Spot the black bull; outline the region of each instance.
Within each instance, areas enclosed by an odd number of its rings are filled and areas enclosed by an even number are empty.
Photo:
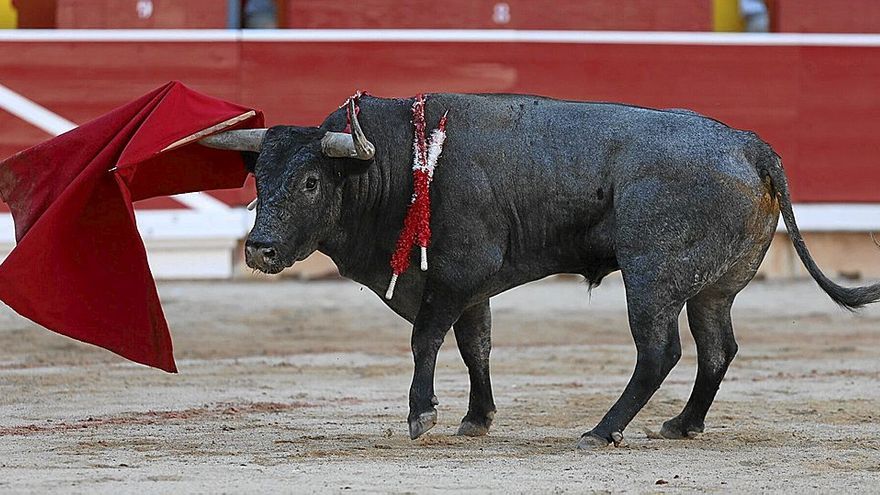
[[[698,371],[693,392],[681,414],[665,422],[660,433],[667,438],[681,438],[703,431],[707,412],[737,348],[729,313],[735,296],[753,278],[772,240],[780,211],[800,259],[823,290],[838,304],[851,309],[880,299],[880,285],[846,289],[829,280],[812,260],[795,223],[786,178],[778,155],[758,136],[686,110],[657,110],[617,104],[570,102],[531,96],[437,94],[428,98],[425,115],[430,129],[448,111],[448,136],[432,186],[432,239],[427,273],[415,266],[402,275],[389,307],[413,324],[412,340],[415,368],[409,396],[409,431],[414,439],[437,423],[434,372],[437,352],[451,326],[470,377],[470,405],[458,433],[477,436],[487,433],[496,410],[490,384],[490,298],[508,289],[556,273],[582,274],[593,286],[609,273],[620,270],[625,284],[630,327],[637,349],[637,364],[625,391],[598,424],[580,438],[580,449],[620,442],[622,431],[655,392],[681,356],[677,317],[685,306],[698,353]],[[319,250],[330,256],[344,275],[383,295],[390,279],[389,261],[412,194],[412,100],[362,97],[359,118],[353,118],[354,138],[337,133],[346,126],[346,109],[333,112],[320,127],[277,126],[267,130],[225,135],[204,144],[251,151],[259,202],[255,226],[247,239],[246,255],[249,266],[273,274]]]

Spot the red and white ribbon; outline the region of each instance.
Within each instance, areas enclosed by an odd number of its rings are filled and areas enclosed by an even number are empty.
[[[430,142],[426,139],[426,128],[424,112],[425,104],[425,95],[418,94],[413,105],[414,140],[413,145],[413,173],[414,193],[404,221],[404,225],[399,235],[395,251],[391,259],[392,276],[385,297],[390,300],[393,296],[398,278],[409,267],[411,250],[416,244],[420,247],[421,259],[420,267],[423,272],[428,270],[427,248],[431,240],[430,219],[431,212],[430,197],[430,185],[446,136],[447,114],[443,115],[436,129],[431,133]]]

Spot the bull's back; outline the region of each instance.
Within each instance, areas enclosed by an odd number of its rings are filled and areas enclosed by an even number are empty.
[[[680,110],[658,110],[611,103],[573,102],[526,95],[478,95],[444,94],[429,99],[428,122],[436,122],[444,112],[449,112],[447,145],[441,158],[437,179],[460,183],[466,180],[492,193],[493,198],[483,194],[486,199],[498,199],[538,218],[553,211],[565,223],[578,218],[588,223],[599,219],[616,187],[646,176],[669,177],[678,181],[719,180],[724,177],[751,187],[759,183],[757,173],[746,156],[758,140],[755,136],[693,112]]]
[[[608,177],[618,168],[648,164],[672,166],[698,162],[705,167],[715,166],[750,145],[753,136],[690,110],[678,109],[662,110],[612,103],[567,101],[529,95],[487,94],[442,94],[429,99],[429,125],[449,111],[448,142],[455,145],[447,150],[447,158],[477,165],[498,172],[503,179],[513,174],[561,180],[572,178]]]

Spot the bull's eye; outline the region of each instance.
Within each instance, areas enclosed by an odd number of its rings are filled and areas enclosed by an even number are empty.
[[[318,179],[314,177],[308,177],[305,182],[304,186],[306,190],[313,190],[317,187]]]

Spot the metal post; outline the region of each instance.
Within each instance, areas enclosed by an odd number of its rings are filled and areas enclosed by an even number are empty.
[[[232,29],[238,29],[242,28],[241,15],[241,4],[242,0],[227,0],[228,8],[228,15],[227,28]]]

